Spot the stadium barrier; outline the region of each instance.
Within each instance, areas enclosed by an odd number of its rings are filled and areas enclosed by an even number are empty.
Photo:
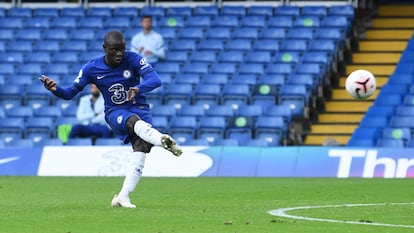
[[[231,177],[322,177],[345,178],[351,177],[368,178],[414,178],[414,149],[370,148],[320,147],[184,147],[184,155],[178,158],[173,156],[169,152],[159,148],[153,148],[147,159],[143,176],[160,177],[193,177],[208,176]],[[43,148],[8,148],[0,150],[0,175],[5,176],[123,176],[131,149],[126,146],[47,146]]]

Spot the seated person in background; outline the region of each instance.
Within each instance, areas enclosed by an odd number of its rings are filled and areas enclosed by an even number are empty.
[[[149,15],[144,15],[141,19],[141,23],[142,31],[133,36],[131,43],[131,50],[139,54],[146,59],[147,62],[151,64],[154,68],[159,61],[159,60],[165,58],[165,49],[163,37],[152,29],[152,17]]]
[[[95,84],[90,84],[90,94],[84,96],[80,98],[80,100],[76,116],[80,123],[81,124],[73,125],[68,138],[72,138],[81,137],[81,138],[92,137],[93,139],[100,138],[108,138],[112,137],[112,133],[110,129],[105,120],[104,109],[104,100],[99,90]]]

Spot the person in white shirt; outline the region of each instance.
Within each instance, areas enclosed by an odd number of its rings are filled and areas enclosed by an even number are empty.
[[[76,137],[84,138],[91,137],[92,139],[101,138],[108,138],[112,137],[112,133],[110,129],[105,120],[104,108],[104,100],[98,88],[93,84],[91,84],[90,89],[90,94],[84,96],[80,98],[79,104],[76,116],[80,124],[73,125],[68,138],[78,138]]]
[[[157,63],[161,60],[165,58],[165,51],[166,49],[164,43],[163,37],[152,29],[152,17],[148,15],[144,15],[141,19],[141,23],[142,31],[133,36],[131,43],[131,50],[138,53],[140,55],[145,58],[148,63],[155,67]]]

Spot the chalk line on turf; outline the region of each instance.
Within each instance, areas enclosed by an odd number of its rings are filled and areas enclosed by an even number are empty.
[[[268,213],[275,216],[287,218],[300,220],[315,221],[322,222],[339,223],[350,224],[361,225],[380,226],[387,227],[410,228],[414,228],[414,225],[393,224],[381,223],[369,222],[349,221],[343,220],[327,219],[307,217],[289,214],[287,214],[288,211],[299,210],[309,209],[328,208],[352,207],[371,206],[399,205],[414,205],[414,203],[380,203],[376,204],[372,203],[373,204],[350,204],[334,205],[312,206],[304,206],[284,208],[277,209],[268,211]]]

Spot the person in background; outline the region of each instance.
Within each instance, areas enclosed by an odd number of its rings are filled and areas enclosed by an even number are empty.
[[[112,133],[110,129],[105,120],[105,116],[104,111],[105,107],[104,104],[104,100],[101,93],[95,84],[90,84],[90,94],[84,96],[80,98],[79,105],[77,111],[76,117],[80,123],[72,126],[69,136],[69,138],[85,138],[90,137],[94,140],[97,138],[108,138],[112,137]]]
[[[165,58],[165,53],[166,47],[165,49],[163,37],[152,29],[152,17],[148,15],[144,15],[141,19],[141,23],[142,31],[133,36],[131,43],[131,50],[138,53],[140,55],[145,58],[148,63],[153,67],[155,67],[157,63],[161,60]]]

